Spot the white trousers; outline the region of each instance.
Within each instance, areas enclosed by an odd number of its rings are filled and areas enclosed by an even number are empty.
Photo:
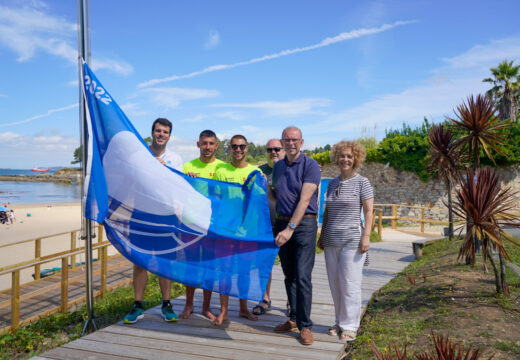
[[[329,284],[335,308],[335,324],[343,330],[350,330],[357,331],[360,323],[361,309],[361,293],[362,271],[366,255],[366,253],[361,254],[358,249],[352,249],[337,247],[325,247],[324,251]]]

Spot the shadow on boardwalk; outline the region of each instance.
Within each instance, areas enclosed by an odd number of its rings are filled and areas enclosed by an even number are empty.
[[[339,359],[344,352],[344,344],[339,339],[327,335],[327,330],[334,322],[334,309],[327,278],[323,254],[317,254],[313,276],[313,295],[312,316],[315,341],[313,345],[305,347],[297,342],[298,332],[279,334],[273,332],[273,327],[285,320],[286,298],[281,267],[276,265],[273,271],[273,280],[271,294],[273,310],[262,316],[257,323],[238,317],[238,299],[230,299],[230,321],[219,327],[212,326],[210,321],[201,315],[202,292],[198,289],[195,296],[195,313],[187,320],[180,319],[177,323],[167,323],[162,320],[159,306],[147,311],[144,318],[134,325],[115,324],[41,355],[39,359],[145,359],[270,359]],[[391,241],[372,244],[369,267],[365,269],[362,290],[362,302],[365,307],[373,293],[387,283],[396,273],[401,271],[413,259],[411,242],[418,236],[401,233],[400,238]],[[181,311],[184,305],[184,296],[172,301],[177,312]],[[219,308],[218,295],[213,293],[212,304],[215,313]],[[250,307],[256,305],[250,302]]]

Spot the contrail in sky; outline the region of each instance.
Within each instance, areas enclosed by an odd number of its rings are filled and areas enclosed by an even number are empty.
[[[46,113],[41,114],[22,120],[14,122],[2,124],[0,124],[0,127],[4,127],[8,126],[17,125],[30,122],[34,120],[52,115],[52,114],[72,109],[78,107],[78,104],[73,104],[75,105],[70,105],[68,106],[55,109],[48,110]]]
[[[386,31],[396,27],[419,22],[416,20],[411,20],[409,21],[397,21],[391,24],[385,24],[379,27],[371,28],[364,28],[341,33],[333,37],[329,37],[324,39],[319,43],[299,48],[284,50],[280,52],[231,64],[224,64],[214,65],[207,67],[202,70],[182,75],[175,75],[159,79],[154,79],[138,84],[137,87],[140,88],[152,86],[158,84],[177,80],[190,78],[202,75],[206,73],[223,70],[265,61],[297,53],[309,51],[328,46],[337,43],[357,38]]]

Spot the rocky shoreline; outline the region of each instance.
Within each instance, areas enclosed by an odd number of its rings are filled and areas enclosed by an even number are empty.
[[[63,168],[51,174],[47,173],[39,173],[35,175],[0,175],[0,181],[8,181],[31,182],[50,182],[69,183],[67,184],[75,183],[79,183],[81,180],[81,172],[79,169],[67,168]]]

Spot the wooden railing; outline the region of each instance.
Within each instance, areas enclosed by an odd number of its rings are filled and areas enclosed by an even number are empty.
[[[20,324],[19,310],[21,297],[20,294],[20,273],[22,270],[34,267],[35,274],[34,275],[35,281],[40,280],[40,265],[59,260],[61,261],[61,281],[59,286],[61,287],[61,294],[60,311],[65,314],[69,308],[68,293],[69,283],[71,283],[82,280],[84,276],[69,279],[69,268],[73,269],[76,265],[75,258],[85,251],[85,247],[76,247],[76,235],[80,230],[75,230],[70,232],[71,246],[70,250],[60,252],[45,256],[41,256],[41,241],[48,238],[59,236],[69,233],[67,232],[36,238],[12,243],[0,246],[1,248],[29,242],[34,242],[35,246],[35,258],[30,260],[0,268],[0,276],[11,273],[11,328],[16,329]],[[103,241],[103,227],[99,224],[97,237],[98,241],[91,249],[98,251],[98,258],[101,264],[101,269],[96,272],[101,274],[101,283],[100,290],[94,295],[104,297],[107,291],[108,252],[108,248],[111,244],[107,241]],[[22,296],[23,299],[29,299],[57,287],[51,285],[39,290],[31,292]],[[9,301],[5,301],[6,304],[0,302],[0,307],[7,306]]]
[[[409,205],[399,204],[374,204],[373,216],[372,225],[372,229],[375,229],[376,223],[376,217],[377,219],[377,225],[378,233],[381,237],[382,229],[382,224],[383,220],[391,220],[391,225],[392,229],[397,229],[397,224],[398,220],[412,222],[416,222],[420,223],[420,231],[424,232],[425,223],[437,224],[444,225],[448,225],[448,221],[444,221],[427,218],[425,216],[425,211],[432,208],[424,206]],[[420,209],[421,213],[420,218],[398,216],[398,208]],[[383,216],[384,209],[390,207],[391,207],[391,215]]]

